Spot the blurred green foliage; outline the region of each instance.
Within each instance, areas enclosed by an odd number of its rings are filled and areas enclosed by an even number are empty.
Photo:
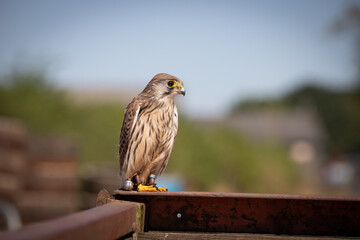
[[[358,96],[360,88],[356,88],[344,91],[333,90],[318,86],[309,85],[294,91],[286,96],[285,96],[284,100],[286,104],[292,107],[305,107],[314,109],[319,117],[327,133],[327,146],[329,151],[334,152],[360,152],[360,102]]]
[[[168,167],[169,172],[181,172],[191,183],[196,189],[200,189],[208,191],[214,191],[214,189],[227,190],[232,190],[250,192],[270,192],[274,193],[291,192],[291,188],[295,186],[298,179],[297,172],[284,149],[278,145],[270,143],[252,141],[244,137],[234,130],[222,126],[202,127],[197,126],[197,123],[180,119],[179,131],[175,146]],[[226,186],[231,188],[226,189]]]
[[[4,77],[0,80],[0,116],[7,116],[21,119],[33,134],[61,134],[70,136],[76,140],[80,148],[80,158],[82,163],[95,163],[103,161],[108,162],[116,160],[117,152],[117,144],[122,121],[122,115],[124,107],[113,104],[78,105],[68,100],[65,93],[49,83],[45,75],[40,72],[18,72],[8,76]]]
[[[250,141],[232,130],[219,125],[205,127],[198,123],[192,122],[183,117],[180,120],[178,137],[166,173],[177,173],[184,177],[192,190],[205,190],[261,192],[291,192],[293,184],[297,182],[296,170],[290,161],[286,150],[274,144]],[[18,73],[2,78],[0,83],[0,115],[13,117],[21,119],[33,133],[51,133],[71,136],[76,139],[79,145],[81,165],[89,163],[100,165],[106,165],[113,168],[118,168],[117,156],[119,135],[123,118],[124,106],[108,103],[84,104],[80,105],[69,101],[64,92],[51,85],[44,75],[40,73]]]
[[[65,99],[65,95],[60,91],[54,89],[45,79],[44,74],[35,71],[30,73],[17,72],[9,76],[6,76],[1,79],[0,96],[0,115],[11,116],[25,120],[28,126],[35,131],[41,132],[44,131],[64,131],[67,125],[66,119],[67,120],[73,112],[69,102]]]
[[[283,97],[278,99],[249,100],[236,104],[233,109],[233,113],[245,110],[268,110],[281,111],[298,108],[303,108],[313,110],[317,115],[326,132],[326,140],[327,150],[331,152],[360,152],[360,87],[355,87],[349,90],[335,90],[319,86],[309,84],[294,90]]]

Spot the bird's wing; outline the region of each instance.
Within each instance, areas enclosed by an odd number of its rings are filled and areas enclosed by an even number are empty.
[[[122,172],[125,161],[126,153],[127,153],[130,140],[131,134],[136,123],[140,108],[140,105],[138,101],[137,101],[135,97],[132,102],[128,105],[125,111],[124,119],[121,131],[119,149],[119,150],[120,172],[121,170]]]

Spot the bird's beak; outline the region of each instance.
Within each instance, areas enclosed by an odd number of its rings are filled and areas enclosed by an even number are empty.
[[[177,87],[177,93],[179,94],[183,94],[181,95],[185,96],[186,92],[183,86],[181,85]]]

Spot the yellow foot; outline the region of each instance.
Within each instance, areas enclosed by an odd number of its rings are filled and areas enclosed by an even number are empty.
[[[139,184],[137,188],[137,191],[140,192],[155,192],[157,191],[156,186],[152,185],[147,186],[145,185]]]
[[[158,191],[162,192],[166,192],[168,190],[165,188],[159,188],[155,186],[157,185],[151,185],[147,186],[145,185],[139,184],[137,188],[137,191],[140,192],[158,192]]]

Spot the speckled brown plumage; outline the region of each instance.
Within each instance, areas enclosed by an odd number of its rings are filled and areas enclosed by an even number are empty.
[[[178,126],[178,115],[176,106],[174,102],[174,97],[178,94],[186,95],[181,80],[169,74],[161,73],[154,76],[152,80],[147,85],[144,90],[131,101],[126,109],[120,137],[119,155],[121,184],[127,179],[131,179],[134,175],[138,175],[142,183],[147,184],[149,174],[161,175],[167,164],[176,138]]]

